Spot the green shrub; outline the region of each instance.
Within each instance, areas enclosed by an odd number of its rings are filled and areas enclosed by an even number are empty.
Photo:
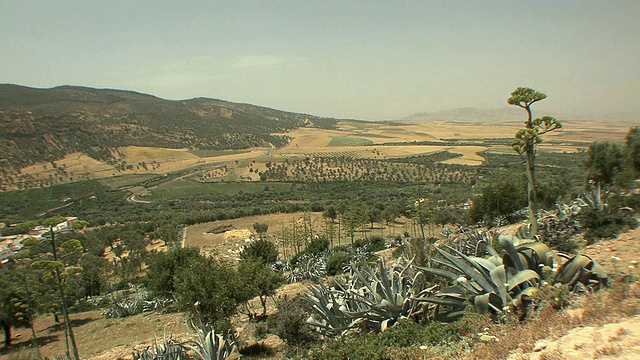
[[[301,358],[310,359],[367,359],[367,360],[396,358],[399,349],[406,349],[405,353],[409,358],[413,358],[411,350],[421,351],[417,348],[422,345],[431,346],[444,346],[453,348],[467,335],[476,333],[478,329],[473,326],[471,322],[463,320],[451,323],[442,323],[434,321],[425,326],[408,319],[401,321],[394,327],[380,333],[368,333],[356,334],[328,340],[323,343],[312,346]]]
[[[327,275],[334,276],[343,272],[344,266],[353,258],[350,254],[346,252],[336,252],[330,256],[327,260],[326,269]]]
[[[314,255],[319,254],[329,249],[329,240],[324,237],[325,236],[321,236],[315,238],[310,241],[306,248],[305,252]]]
[[[595,242],[599,239],[605,239],[617,237],[621,231],[627,228],[636,228],[638,225],[638,220],[629,214],[625,214],[619,211],[612,212],[600,211],[590,208],[585,208],[580,214],[580,218],[586,231],[585,236],[589,245]]]
[[[145,280],[147,287],[152,293],[160,295],[172,295],[176,290],[174,283],[174,276],[193,259],[200,257],[199,250],[196,248],[186,247],[188,248],[173,248],[167,252],[159,252],[153,255],[148,263],[148,271]]]
[[[355,241],[353,247],[356,248],[366,246],[368,251],[374,252],[382,250],[386,248],[386,243],[383,237],[379,236],[372,236],[372,237]]]
[[[275,353],[274,349],[268,345],[262,342],[258,342],[260,343],[256,343],[245,345],[239,348],[239,354],[252,357],[260,356],[261,357],[272,357]]]
[[[277,313],[271,316],[266,320],[270,330],[283,340],[288,346],[295,347],[299,347],[317,340],[317,336],[306,323],[308,317],[307,310],[309,307],[308,303],[299,297],[289,298],[286,296],[275,301],[278,309]]]
[[[262,262],[268,264],[274,263],[278,257],[278,252],[276,246],[272,242],[263,239],[259,239],[250,243],[250,244],[245,247],[241,255],[241,259],[261,259]]]
[[[495,218],[502,216],[506,217],[527,206],[527,196],[525,190],[525,183],[516,178],[486,185],[482,190],[482,195],[473,197],[473,204],[466,214],[472,223],[483,222],[486,224],[492,224]]]

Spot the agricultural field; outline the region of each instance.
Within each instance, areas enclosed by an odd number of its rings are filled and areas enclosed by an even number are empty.
[[[197,224],[187,227],[182,245],[200,248],[205,253],[229,260],[238,260],[240,249],[258,237],[253,227],[254,223],[263,223],[268,225],[268,231],[264,234],[264,238],[275,243],[285,261],[295,251],[293,241],[284,244],[282,239],[297,237],[301,248],[314,235],[325,235],[333,233],[327,237],[332,239],[333,246],[340,246],[350,244],[350,239],[344,227],[338,220],[332,223],[323,217],[321,212],[295,212],[297,213],[259,215]],[[410,220],[402,218],[392,225],[375,222],[373,229],[368,225],[359,228],[355,231],[354,239],[359,240],[373,236],[390,237],[399,235],[412,230]]]
[[[429,155],[445,151],[455,156],[442,160],[441,164],[473,166],[481,165],[485,159],[479,154],[484,151],[507,154],[513,152],[510,145],[514,132],[523,125],[516,121],[488,124],[435,121],[418,124],[408,124],[373,122],[339,121],[336,129],[298,128],[281,135],[290,136],[290,143],[280,148],[253,148],[241,150],[204,150],[156,148],[133,146],[118,149],[117,161],[108,164],[81,153],[71,154],[60,160],[53,162],[35,164],[21,169],[18,175],[7,177],[0,185],[5,190],[41,187],[81,180],[119,178],[124,175],[141,174],[151,174],[162,175],[180,172],[184,175],[189,172],[201,181],[259,181],[264,179],[259,173],[264,172],[267,163],[279,163],[308,158],[343,158],[385,160]],[[604,140],[623,142],[628,129],[636,124],[625,122],[581,121],[565,121],[562,129],[549,133],[539,151],[558,152],[577,152],[583,150],[593,141]],[[294,174],[288,173],[288,180],[309,181],[309,177],[295,178]],[[345,176],[346,180],[354,180],[359,176]],[[120,186],[135,185],[124,181]]]

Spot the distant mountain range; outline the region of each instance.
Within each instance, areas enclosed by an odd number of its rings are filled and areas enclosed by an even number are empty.
[[[398,121],[412,123],[419,123],[433,121],[441,121],[477,123],[517,121],[526,119],[526,112],[520,108],[512,106],[508,107],[493,109],[461,108],[435,112],[422,112],[408,116]],[[580,114],[560,113],[548,113],[534,110],[534,116],[538,117],[547,115],[552,116],[560,120],[571,120],[575,121],[592,120],[603,120],[636,122],[640,123],[640,114],[627,113],[611,114],[598,114],[584,113]]]
[[[70,153],[83,152],[96,159],[114,163],[118,158],[118,148],[125,146],[142,146],[172,148],[215,149],[233,149],[255,147],[279,147],[288,143],[289,139],[286,135],[277,135],[299,127],[335,128],[336,120],[309,115],[276,110],[264,107],[206,98],[172,101],[145,94],[129,91],[71,86],[62,86],[49,89],[40,89],[10,84],[0,84],[0,175],[4,176],[26,166],[39,162],[57,160]]]

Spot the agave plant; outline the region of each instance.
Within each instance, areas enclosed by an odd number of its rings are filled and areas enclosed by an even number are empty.
[[[197,334],[197,337],[190,347],[191,347],[201,360],[230,360],[239,359],[240,356],[238,350],[233,334],[229,333],[225,334],[225,335],[217,333],[211,326],[205,325],[199,327],[192,324]]]
[[[565,261],[558,270],[555,275],[554,282],[563,284],[573,288],[580,284],[585,286],[592,291],[601,289],[603,287],[608,285],[609,279],[607,273],[603,268],[587,255],[576,255],[572,257],[558,252],[559,256],[565,259]]]
[[[565,252],[573,252],[577,249],[577,244],[571,240],[575,236],[582,230],[576,215],[569,215],[570,213],[557,211],[557,214],[548,214],[543,216],[538,220],[539,228],[539,236],[542,241],[555,249]]]
[[[310,288],[311,294],[307,294],[303,298],[309,302],[313,315],[306,322],[314,327],[320,332],[328,336],[335,336],[343,334],[350,329],[355,327],[363,320],[360,316],[366,312],[365,308],[356,309],[361,304],[351,299],[348,295],[348,291],[341,286],[329,288],[320,282]]]
[[[165,308],[175,303],[177,301],[173,298],[161,297],[156,297],[148,301],[143,301],[142,306],[142,312],[148,312],[153,311]]]
[[[159,343],[157,339],[155,339],[153,351],[148,347],[141,351],[134,350],[132,356],[133,360],[184,360],[189,359],[188,350],[183,344],[171,337],[167,338],[165,333],[162,343]]]
[[[488,231],[476,230],[462,233],[461,236],[454,238],[452,242],[455,248],[462,253],[469,256],[474,256],[478,257],[488,255],[488,246],[491,245],[496,235],[494,232]]]
[[[138,314],[143,311],[143,301],[138,298],[127,298],[120,302],[116,301],[112,302],[110,306],[105,310],[104,309],[103,315],[107,318],[122,318]]]
[[[608,202],[608,198],[610,194],[608,191],[602,191],[602,187],[599,182],[589,184],[589,192],[583,192],[580,197],[576,199],[578,205],[583,208],[589,208],[600,211],[606,210],[609,206]]]
[[[436,247],[436,251],[443,257],[433,261],[441,267],[418,267],[422,270],[447,279],[450,285],[443,288],[431,296],[417,299],[436,304],[435,317],[441,320],[450,320],[460,317],[469,303],[474,305],[475,310],[480,313],[491,313],[498,316],[503,310],[515,307],[523,310],[528,300],[537,292],[543,278],[548,278],[555,283],[560,283],[573,288],[579,283],[591,289],[596,290],[607,284],[608,279],[605,271],[594,261],[586,256],[578,255],[571,258],[562,254],[557,255],[567,259],[559,268],[556,263],[556,254],[546,245],[538,241],[524,240],[512,235],[501,235],[499,240],[502,250],[501,256],[490,246],[491,256],[486,258],[470,257],[451,247],[447,247],[447,251]]]
[[[505,252],[502,258],[489,246],[492,255],[488,258],[470,257],[451,247],[447,247],[449,251],[445,251],[437,247],[435,249],[443,258],[433,260],[441,268],[417,267],[422,270],[447,279],[453,286],[446,287],[432,296],[417,299],[438,305],[435,317],[441,319],[451,319],[461,316],[468,302],[473,304],[476,311],[480,313],[500,314],[506,307],[515,306],[520,307],[538,288],[540,280],[540,274],[536,271],[539,264],[552,263],[546,245],[539,243],[531,244],[521,244],[517,249],[513,238],[501,236],[500,243]],[[441,311],[440,306],[444,307],[446,311]]]
[[[288,281],[291,283],[306,280],[314,280],[326,276],[326,253],[316,254],[317,255],[305,254],[301,255],[298,260],[295,267],[291,271],[288,277]]]
[[[386,268],[383,262],[378,262],[377,267],[371,268],[366,262],[352,269],[352,273],[345,283],[336,283],[334,287],[330,288],[321,283],[311,288],[311,294],[307,294],[306,300],[311,304],[312,317],[307,322],[326,335],[333,336],[339,335],[355,327],[360,326],[373,331],[383,331],[390,326],[394,325],[400,319],[408,317],[422,309],[423,302],[416,299],[426,295],[426,291],[419,294],[415,292],[414,284],[421,273],[416,272],[409,261],[403,266]]]

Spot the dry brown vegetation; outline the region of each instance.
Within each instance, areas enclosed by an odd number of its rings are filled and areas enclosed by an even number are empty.
[[[127,318],[107,319],[102,316],[100,311],[91,311],[71,315],[79,352],[83,359],[108,360],[123,358],[131,358],[131,353],[134,347],[141,349],[153,343],[154,336],[162,339],[166,331],[167,337],[172,333],[176,339],[190,340],[185,316],[181,313],[168,314],[160,316],[155,313],[147,313]],[[41,355],[52,358],[64,355],[65,351],[64,332],[62,324],[56,324],[51,316],[43,316],[36,319],[35,326],[41,346]],[[14,329],[14,347],[24,347],[19,352],[13,347],[10,352],[0,351],[0,359],[28,359],[35,358],[35,351],[29,347],[31,335],[29,329]]]

